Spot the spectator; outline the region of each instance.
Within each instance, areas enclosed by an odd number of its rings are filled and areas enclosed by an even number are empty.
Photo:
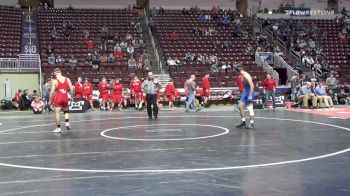
[[[333,74],[330,74],[330,77],[326,79],[326,83],[331,90],[334,90],[337,86],[337,82],[336,78],[334,78]]]
[[[175,56],[174,61],[176,66],[177,66],[181,65],[181,61],[176,57]]]
[[[151,63],[149,59],[149,58],[146,57],[144,60],[144,68],[147,69],[151,67]]]
[[[142,69],[144,66],[144,60],[142,58],[138,58],[137,63],[137,67],[138,69]]]
[[[70,36],[70,32],[67,28],[66,30],[65,28],[64,33],[65,38],[69,38]]]
[[[170,39],[172,41],[177,41],[178,39],[178,34],[175,32],[173,32],[170,36],[169,40]]]
[[[201,14],[199,17],[199,22],[205,22],[206,21],[205,16],[206,15]]]
[[[123,53],[121,49],[118,49],[114,51],[114,57],[117,58],[121,58],[123,55]]]
[[[108,57],[108,63],[114,63],[116,60],[113,54],[111,52]]]
[[[328,108],[333,108],[334,106],[333,107],[333,102],[331,97],[327,95],[326,91],[321,82],[319,82],[318,86],[314,89],[315,94],[320,101],[321,105],[324,106]]]
[[[311,49],[315,49],[316,47],[316,45],[315,40],[314,42],[311,38],[310,40],[309,38],[308,45]]]
[[[107,44],[105,39],[102,39],[101,42],[101,46],[100,47],[103,52],[106,52],[107,50]]]
[[[55,64],[62,65],[64,63],[64,59],[60,56],[62,55],[58,55],[56,58],[55,62],[57,63]]]
[[[211,67],[210,68],[211,72],[219,72],[219,67],[218,69],[217,63],[212,63]]]
[[[128,48],[128,43],[122,40],[120,43],[120,48],[121,46],[122,51],[126,51],[127,46]]]
[[[86,45],[87,45],[87,49],[91,51],[93,50],[94,46],[94,44],[92,40],[89,40]]]
[[[33,111],[34,114],[41,114],[43,112],[44,108],[45,105],[43,101],[40,100],[38,96],[35,96],[33,101],[31,103],[31,107]]]
[[[51,39],[52,40],[56,40],[58,37],[58,33],[55,27],[54,26],[50,33]]]
[[[133,36],[128,32],[127,34],[126,32],[125,40],[128,41],[132,40],[133,38]]]
[[[164,14],[165,13],[165,9],[161,7],[159,7],[159,14]]]
[[[309,55],[305,55],[302,59],[302,63],[306,66],[311,68],[311,70],[314,66],[314,62],[313,58]]]
[[[94,54],[92,56],[92,66],[94,69],[98,69],[99,68],[100,60],[100,54],[96,51],[94,51]]]
[[[166,61],[168,66],[171,67],[172,66],[176,66],[176,64],[174,60],[170,57],[168,57],[167,61]]]
[[[107,63],[108,62],[108,58],[106,54],[103,54],[100,58],[100,63]]]
[[[317,97],[312,93],[312,89],[311,82],[307,82],[304,86],[301,87],[299,91],[297,96],[299,101],[303,103],[303,107],[306,108],[308,108],[308,101],[312,100],[312,107],[315,108],[316,108],[317,104]]]
[[[128,59],[128,67],[131,68],[136,68],[137,66],[136,61],[133,57],[130,57],[129,61]]]
[[[183,8],[182,13],[184,15],[189,15],[189,10],[188,10],[185,8]]]
[[[157,15],[157,11],[155,7],[152,7],[150,11],[150,16],[153,17]]]
[[[88,30],[84,29],[83,32],[83,38],[84,40],[88,40],[89,38],[89,34],[90,32]]]
[[[130,56],[133,55],[134,51],[134,47],[131,45],[130,44],[127,48],[127,51]]]
[[[54,51],[54,49],[50,43],[46,49],[46,53],[47,55],[51,55]]]
[[[93,54],[89,53],[86,58],[85,61],[86,64],[91,65],[92,65],[92,60],[93,62],[92,55]]]
[[[193,61],[193,56],[191,52],[187,52],[185,56],[186,60],[190,62],[191,61]]]
[[[56,63],[56,59],[54,55],[55,54],[51,54],[48,58],[48,64],[53,65],[57,64]]]
[[[101,27],[101,38],[104,38],[108,35],[109,31],[107,26],[106,25],[103,25],[102,29]]]
[[[265,96],[265,107],[266,109],[268,105],[268,101],[270,98],[271,97],[273,105],[273,109],[275,110],[275,97],[276,85],[276,81],[272,78],[270,74],[267,74],[266,78],[263,82],[263,89]]]
[[[69,66],[74,69],[76,69],[78,61],[77,60],[72,53],[70,60],[69,58]]]
[[[337,39],[342,42],[346,40],[346,36],[342,33],[341,32],[337,35]]]

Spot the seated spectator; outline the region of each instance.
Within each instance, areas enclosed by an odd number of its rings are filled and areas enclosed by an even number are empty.
[[[343,42],[344,40],[345,42],[346,38],[345,34],[344,34],[340,32],[337,36],[337,38],[338,40]]]
[[[176,64],[174,60],[170,57],[168,57],[167,61],[166,61],[168,66],[171,67],[172,66],[176,66]]]
[[[144,66],[144,60],[142,58],[138,58],[137,62],[136,65],[137,63],[137,68],[140,69],[142,69]]]
[[[134,51],[134,47],[131,45],[130,44],[127,48],[127,51],[130,56],[133,55]]]
[[[313,68],[314,64],[314,61],[312,57],[308,55],[305,55],[302,59],[302,63],[306,66],[312,68]]]
[[[157,15],[157,11],[155,7],[152,7],[150,10],[150,16],[153,17]],[[184,7],[184,9],[185,9],[185,8]]]
[[[144,68],[147,69],[151,67],[151,63],[149,59],[149,58],[146,57],[144,60]]]
[[[175,56],[174,61],[176,66],[177,66],[181,65],[181,61],[176,57]]]
[[[191,52],[187,52],[185,56],[186,60],[189,61],[193,61],[193,56]]]
[[[307,82],[304,86],[301,87],[297,95],[298,100],[303,103],[303,108],[308,108],[308,103],[311,99],[312,103],[312,107],[315,108],[316,108],[317,104],[317,97],[312,93],[312,89],[311,82]]]
[[[201,14],[199,17],[199,22],[205,22],[206,21],[205,16],[206,15]]]
[[[170,36],[169,40],[170,39],[172,41],[177,41],[178,39],[178,34],[175,32],[173,32]]]
[[[126,33],[125,40],[128,41],[133,39],[133,37],[130,33]]]
[[[314,91],[316,96],[317,96],[318,100],[320,100],[320,107],[332,108],[334,107],[333,104],[332,98],[331,97],[327,95],[325,88],[324,88],[322,83],[320,81],[317,87],[316,87]]]
[[[94,51],[94,54],[92,56],[92,66],[94,69],[98,69],[99,68],[100,60],[100,54],[96,51]]]
[[[58,33],[55,27],[54,26],[50,33],[51,39],[51,40],[55,40],[59,37],[58,34]]]
[[[74,28],[73,24],[69,19],[67,26],[67,30],[72,31],[74,30]]]
[[[210,68],[211,72],[216,73],[214,72],[219,72],[219,67],[218,69],[217,63],[213,63]]]
[[[108,62],[108,58],[106,54],[103,54],[100,58],[100,63],[107,63]]]
[[[58,55],[56,58],[55,62],[57,63],[55,64],[62,65],[64,63],[64,59],[60,56],[62,55]]]
[[[120,44],[119,44],[122,50],[122,51],[126,51],[127,47],[128,47],[128,43],[124,41],[121,41]]]
[[[38,96],[35,96],[33,101],[31,103],[31,107],[33,111],[34,114],[41,114],[43,111],[45,106],[44,102],[40,100]]]
[[[105,25],[103,25],[100,32],[101,32],[101,38],[103,38],[107,36],[109,32],[108,27]]]
[[[87,47],[88,50],[93,50],[94,46],[94,44],[92,40],[90,40],[86,43]]]
[[[88,30],[84,29],[83,32],[83,39],[84,41],[89,39],[89,34],[90,32]]]
[[[309,38],[308,45],[311,49],[312,49],[316,48],[316,44],[315,41],[314,41],[310,39]]]
[[[130,59],[128,61],[128,67],[131,68],[136,68],[137,66],[136,60],[132,57],[130,57]]]
[[[76,69],[78,61],[77,60],[72,53],[70,60],[69,58],[69,66],[74,69]]]
[[[189,15],[189,9],[188,11],[185,7],[184,9],[183,7],[182,14],[187,15]]]
[[[330,74],[329,78],[326,79],[326,83],[329,88],[329,89],[333,90],[337,87],[337,83],[338,83],[336,79],[333,75],[334,74]]]
[[[89,53],[86,58],[85,61],[86,64],[91,65],[92,65],[92,60],[93,62],[92,55],[93,54]]]
[[[111,52],[108,57],[108,63],[114,63],[116,60],[113,54]]]
[[[64,30],[64,33],[63,33],[65,37],[65,38],[69,38],[70,36],[70,31],[68,29]]]
[[[114,51],[114,57],[117,58],[122,58],[123,57],[123,53],[121,49],[119,50],[120,49]]]
[[[56,63],[56,59],[54,55],[55,54],[51,54],[48,58],[48,64],[53,65],[57,64]]]
[[[46,49],[46,53],[47,55],[51,55],[54,51],[54,49],[50,43]]]
[[[159,7],[159,14],[164,14],[165,13],[165,9],[161,7]]]

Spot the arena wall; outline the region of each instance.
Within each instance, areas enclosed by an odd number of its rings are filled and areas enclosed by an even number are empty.
[[[1,6],[15,6],[17,4],[18,0],[1,0],[0,3]]]
[[[31,93],[33,90],[37,90],[39,92],[40,87],[39,84],[39,74],[35,73],[0,73],[1,77],[0,78],[1,89],[0,94],[0,100],[4,98],[4,87],[3,85],[6,79],[8,78],[8,79],[11,83],[12,88],[11,92],[13,98],[18,89],[29,89]]]
[[[54,6],[57,8],[66,8],[70,6],[68,5],[72,5],[75,8],[125,8],[129,6],[127,5],[132,5],[136,4],[136,0],[55,0],[54,2]]]
[[[236,1],[234,0],[215,0],[217,1],[209,0],[161,0],[150,0],[150,7],[156,7],[162,6],[163,8],[176,9],[180,9],[185,8],[183,7],[189,8],[192,6],[197,6],[204,9],[209,9],[213,7],[213,5],[219,5],[221,8],[226,9],[236,9]]]

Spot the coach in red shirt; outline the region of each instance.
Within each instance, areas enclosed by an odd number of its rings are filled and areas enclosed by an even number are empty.
[[[209,79],[210,75],[208,74],[206,74],[202,79],[202,88],[204,99],[204,103],[206,106],[209,100],[210,94],[210,83]]]
[[[276,85],[276,81],[272,78],[270,74],[267,74],[266,78],[263,82],[263,88],[265,96],[265,108],[267,108],[267,104],[270,97],[272,98],[273,105],[273,109],[275,109],[275,97]]]
[[[78,77],[78,80],[75,85],[75,94],[76,92],[75,98],[83,98],[83,89],[82,78],[80,77]]]

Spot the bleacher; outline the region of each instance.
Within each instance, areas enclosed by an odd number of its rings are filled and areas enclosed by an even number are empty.
[[[332,71],[338,74],[340,83],[345,83],[350,81],[350,62],[347,58],[350,52],[350,43],[346,41],[341,41],[337,39],[338,32],[341,32],[342,25],[335,20],[317,19],[319,20],[313,19],[299,19],[301,22],[304,28],[314,25],[319,28],[323,36],[321,35],[312,39],[316,42],[316,45],[320,45],[322,48],[322,55],[324,59],[328,62],[331,67]],[[283,22],[280,20],[271,20],[271,24],[268,28],[272,29],[274,24]]]
[[[144,75],[143,70],[129,70],[127,62],[128,58],[126,54],[121,58],[117,58],[115,63],[101,63],[98,69],[92,69],[90,65],[85,64],[85,59],[89,52],[86,45],[83,40],[83,30],[89,30],[89,39],[94,41],[94,49],[103,55],[105,52],[101,52],[100,31],[105,24],[113,36],[117,31],[121,36],[125,36],[126,33],[130,33],[134,37],[139,38],[140,34],[129,24],[133,21],[137,21],[137,17],[133,11],[129,9],[57,9],[53,9],[49,10],[40,10],[38,13],[38,21],[40,38],[40,42],[42,66],[45,80],[51,76],[52,69],[57,66],[48,65],[48,55],[44,52],[49,44],[53,45],[55,55],[60,55],[66,60],[63,66],[59,66],[66,76],[75,81],[79,75],[84,78],[89,78],[96,84],[101,77],[105,76],[109,79],[122,78],[122,80],[125,84],[129,84],[129,74]],[[70,34],[70,38],[65,38],[62,31],[62,23],[65,22],[71,21],[73,25],[74,29]],[[70,57],[72,53],[78,61],[78,65],[76,70],[70,69],[67,61]],[[55,26],[60,37],[58,39],[51,41],[50,32]],[[113,53],[115,44],[113,43],[107,43],[107,49],[108,53]],[[139,48],[135,48],[135,52],[140,52],[145,49],[141,47]]]
[[[155,15],[154,19],[156,30],[156,35],[159,39],[160,45],[164,58],[171,57],[176,57],[181,61],[182,65],[178,67],[169,67],[169,75],[174,79],[176,87],[183,87],[184,82],[188,78],[190,74],[195,74],[196,76],[201,78],[206,73],[210,73],[210,64],[204,64],[200,62],[187,62],[185,59],[186,52],[208,54],[208,55],[215,54],[218,58],[219,62],[226,62],[232,64],[234,62],[242,62],[245,69],[249,71],[255,79],[260,80],[265,76],[265,72],[262,68],[256,66],[253,55],[246,55],[244,52],[246,45],[252,41],[248,38],[246,39],[242,37],[234,37],[232,25],[229,27],[218,27],[216,22],[212,20],[205,22],[199,22],[199,13],[194,15],[183,15],[181,10],[165,10],[164,14]],[[224,72],[220,72],[212,73],[210,79],[212,87],[231,87],[235,85],[235,78],[237,74],[230,70],[227,74]],[[198,36],[193,33],[195,27],[214,27],[219,33],[215,36]],[[228,41],[232,43],[233,48],[219,53],[214,49],[213,43],[217,40],[221,42]],[[242,17],[241,20],[244,28],[250,34],[252,33],[253,29],[250,23]],[[170,41],[168,36],[175,31],[179,36],[178,41]],[[218,12],[219,17],[217,21],[222,19],[223,11]],[[210,10],[202,11],[203,14],[210,14]]]
[[[21,10],[13,7],[0,6],[0,29],[1,27],[0,36],[0,58],[18,58],[19,52],[20,54],[21,34],[21,24],[22,14]]]

